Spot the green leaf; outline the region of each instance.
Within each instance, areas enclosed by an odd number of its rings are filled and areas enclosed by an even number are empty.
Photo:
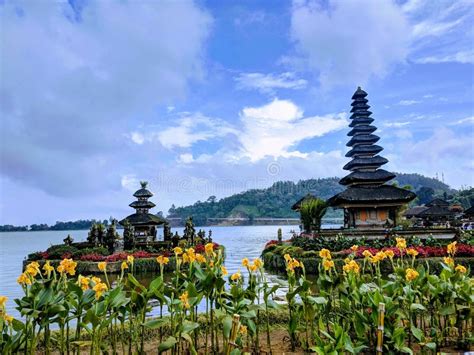
[[[428,343],[426,343],[425,346],[426,347],[429,349],[434,350],[436,350],[436,343],[432,342]]]
[[[411,326],[411,331],[414,337],[420,342],[421,342],[423,338],[423,334],[422,330],[414,326]]]
[[[326,298],[324,297],[314,297],[310,296],[309,299],[315,303],[320,305],[325,304],[328,302]]]
[[[170,349],[177,343],[177,339],[171,336],[158,346],[158,352],[159,354],[165,351]]]
[[[413,355],[413,352],[410,348],[406,347],[402,347],[400,350],[405,353],[407,353]]]
[[[232,325],[232,319],[230,316],[226,316],[223,320],[223,334],[226,339],[229,339],[231,331]]]
[[[449,305],[440,309],[439,314],[443,316],[450,315],[455,313],[455,309],[453,305]]]
[[[183,324],[183,333],[191,333],[191,332],[199,327],[199,323],[192,322],[188,321],[185,321]]]
[[[410,307],[411,310],[413,311],[417,310],[422,311],[426,311],[426,308],[422,305],[418,303],[412,303]]]
[[[167,323],[167,320],[165,319],[153,319],[144,323],[144,326],[147,328],[152,329],[156,329],[161,327]]]

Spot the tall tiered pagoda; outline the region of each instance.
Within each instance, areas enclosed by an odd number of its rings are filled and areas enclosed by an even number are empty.
[[[127,221],[134,227],[134,236],[137,241],[143,241],[154,240],[156,237],[156,226],[166,223],[166,220],[156,215],[149,213],[149,210],[156,206],[154,203],[147,200],[154,195],[147,188],[147,182],[143,181],[141,183],[141,188],[132,195],[138,199],[128,205],[135,209],[135,213],[130,215],[119,222],[123,227]]]
[[[374,134],[377,128],[372,124],[374,120],[371,116],[370,107],[366,98],[367,93],[359,87],[352,97],[351,121],[348,136],[351,137],[347,145],[350,149],[346,156],[353,159],[342,168],[351,172],[340,180],[340,184],[345,185],[347,189],[327,200],[331,207],[344,208],[344,228],[378,228],[395,226],[397,213],[401,206],[413,200],[416,196],[413,192],[390,185],[385,184],[394,178],[394,174],[380,168],[389,161],[378,154],[384,149],[376,144],[380,138]]]

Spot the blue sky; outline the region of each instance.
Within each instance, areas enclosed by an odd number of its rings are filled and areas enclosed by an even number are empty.
[[[5,1],[0,1],[0,47],[2,55],[0,63],[1,160],[0,171],[0,224],[25,224],[84,218],[120,218],[131,212],[128,206],[140,180],[149,180],[157,211],[206,199],[212,194],[220,198],[249,188],[270,186],[274,181],[343,176],[351,95],[359,84],[366,90],[381,141],[389,170],[444,176],[445,181],[456,188],[474,185],[473,101],[474,11],[473,1],[423,0],[393,1],[110,1]]]

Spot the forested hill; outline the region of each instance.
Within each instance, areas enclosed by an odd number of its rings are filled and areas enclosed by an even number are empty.
[[[196,225],[203,225],[208,218],[245,217],[251,219],[261,217],[288,218],[298,217],[298,214],[291,210],[291,206],[299,199],[309,193],[321,198],[326,199],[343,190],[343,186],[339,185],[339,178],[332,178],[301,180],[296,183],[289,181],[274,183],[271,187],[263,189],[253,189],[218,200],[213,196],[204,202],[199,201],[190,206],[178,207],[172,207],[168,212],[168,217],[186,218],[192,215]],[[398,173],[395,181],[401,186],[410,185],[415,192],[421,189],[422,195],[433,194],[442,197],[444,193],[451,194],[455,192],[449,186],[438,180],[417,174],[406,174]]]

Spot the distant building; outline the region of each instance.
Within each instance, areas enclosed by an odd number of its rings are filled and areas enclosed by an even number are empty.
[[[410,209],[404,213],[404,216],[409,219],[414,219],[419,220],[420,224],[425,226],[429,226],[435,224],[444,224],[455,219],[457,213],[452,209],[450,208],[450,204],[446,201],[439,198],[437,198],[422,206],[416,206]]]
[[[384,149],[376,144],[380,138],[372,133],[378,129],[371,123],[375,120],[369,116],[373,113],[368,110],[370,107],[366,98],[367,93],[359,87],[352,97],[351,122],[348,127],[352,128],[348,134],[351,138],[347,144],[351,149],[345,156],[353,159],[343,167],[351,172],[339,181],[347,189],[327,200],[330,206],[344,209],[344,228],[375,228],[392,227],[396,225],[397,214],[402,206],[413,200],[416,196],[412,191],[385,184],[394,178],[394,174],[379,168],[389,161],[378,154]]]
[[[146,188],[148,183],[143,181],[144,182],[140,182],[141,188],[132,195],[138,199],[128,205],[135,209],[135,213],[128,216],[119,222],[123,227],[127,221],[134,227],[135,235],[135,239],[138,241],[144,241],[155,240],[157,232],[156,227],[167,222],[165,219],[153,214],[149,214],[149,210],[155,207],[154,203],[147,200],[154,195]]]

